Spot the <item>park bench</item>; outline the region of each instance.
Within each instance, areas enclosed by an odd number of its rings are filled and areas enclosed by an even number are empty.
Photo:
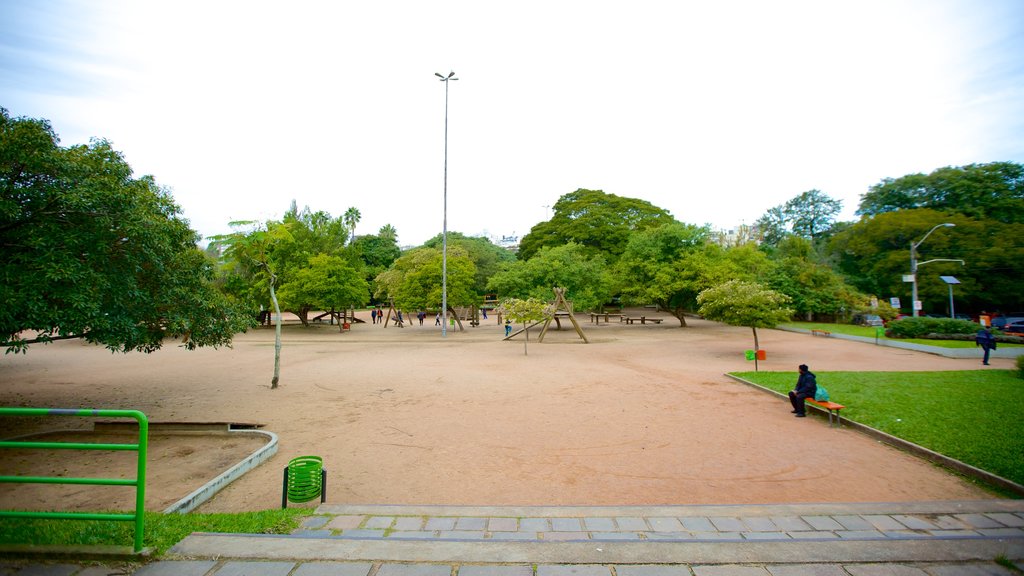
[[[813,329],[809,332],[811,332],[812,336],[817,336],[830,337],[831,333],[829,331],[820,329]]]
[[[814,405],[828,412],[830,427],[833,426],[833,412],[836,418],[834,426],[841,427],[841,422],[840,411],[846,406],[829,401],[819,401],[812,398],[807,398],[804,403]]]
[[[591,318],[591,322],[595,324],[600,324],[600,320],[603,318],[605,323],[608,323],[610,317],[615,317],[619,318],[621,323],[622,314],[612,313],[594,313],[590,313]]]
[[[648,318],[644,316],[639,317],[625,317],[626,324],[633,324],[638,321],[642,324],[645,324],[649,322],[655,324],[659,324],[664,320],[661,318]]]

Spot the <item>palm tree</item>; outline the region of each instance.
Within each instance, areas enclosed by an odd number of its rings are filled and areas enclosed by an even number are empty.
[[[355,227],[361,217],[360,211],[354,207],[350,207],[345,212],[343,216],[343,221],[350,231],[350,242],[355,240]]]
[[[379,229],[378,236],[387,240],[397,241],[397,231],[392,224],[386,224]]]

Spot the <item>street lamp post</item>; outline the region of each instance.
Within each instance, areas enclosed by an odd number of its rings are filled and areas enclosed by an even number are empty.
[[[451,72],[446,76],[439,73],[435,73],[445,85],[445,125],[444,148],[444,172],[443,215],[442,254],[442,337],[446,337],[448,324],[447,315],[447,196],[447,171],[448,115],[448,92],[449,80],[459,80],[454,77],[455,73]]]
[[[912,300],[911,304],[912,310],[912,316],[916,317],[919,316],[918,299],[918,295],[917,272],[919,265],[917,261],[916,249],[923,243],[928,236],[938,228],[943,227],[955,227],[954,223],[943,223],[933,227],[916,243],[911,240],[910,253],[910,269],[912,280]]]

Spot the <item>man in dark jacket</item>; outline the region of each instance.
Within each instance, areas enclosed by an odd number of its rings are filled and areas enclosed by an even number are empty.
[[[789,397],[793,407],[793,413],[798,417],[805,417],[805,398],[814,398],[817,388],[815,375],[809,370],[807,365],[802,364],[798,367],[799,371],[799,376],[794,390],[789,392]]]
[[[983,326],[982,329],[977,332],[976,339],[976,346],[980,346],[983,350],[983,365],[989,365],[989,360],[990,352],[996,349],[996,341],[992,333],[988,328]]]

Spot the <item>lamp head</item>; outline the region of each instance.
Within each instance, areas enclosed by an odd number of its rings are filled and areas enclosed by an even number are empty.
[[[953,227],[957,226],[953,223],[945,223],[941,225],[944,227]]]

